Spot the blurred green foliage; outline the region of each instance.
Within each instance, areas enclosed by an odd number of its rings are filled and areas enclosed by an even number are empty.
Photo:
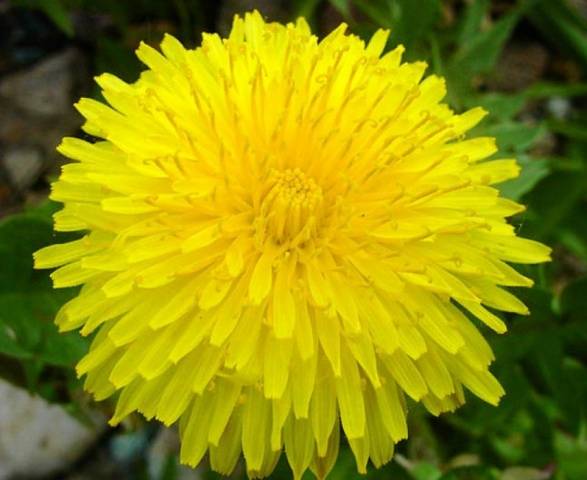
[[[554,246],[554,260],[550,265],[524,268],[524,273],[536,281],[535,289],[518,292],[533,312],[528,318],[507,314],[510,331],[502,336],[487,334],[497,356],[494,371],[508,392],[498,409],[471,398],[459,412],[434,419],[412,404],[410,438],[398,445],[395,460],[381,470],[370,470],[367,479],[458,480],[538,480],[542,479],[583,480],[587,478],[587,124],[585,73],[587,69],[587,15],[567,0],[467,1],[411,0],[293,0],[286,3],[290,19],[304,14],[319,33],[325,33],[326,17],[338,16],[348,22],[352,31],[366,37],[381,27],[393,30],[388,48],[403,42],[408,60],[427,60],[431,72],[447,77],[449,103],[459,110],[482,104],[491,113],[475,133],[496,136],[501,155],[516,156],[523,168],[519,178],[501,185],[504,195],[527,204],[528,210],[513,220],[522,234]],[[52,400],[68,404],[74,396],[76,386],[71,367],[87,346],[84,340],[73,334],[59,335],[51,321],[59,305],[74,293],[52,290],[45,272],[32,272],[31,253],[43,245],[67,239],[52,233],[50,215],[56,206],[48,203],[0,222],[0,340],[0,374]],[[196,44],[200,31],[217,26],[221,2],[134,0],[19,0],[12,3],[42,10],[73,42],[81,34],[75,29],[74,14],[102,15],[111,21],[113,30],[92,40],[95,72],[110,71],[130,80],[137,76],[140,66],[131,53],[140,37],[155,44],[164,30],[170,30],[189,44]],[[499,59],[515,40],[539,42],[553,57],[564,60],[567,70],[548,69],[522,88],[492,89]],[[330,478],[334,480],[358,478],[350,451],[344,447]],[[174,479],[177,475],[177,460],[171,457],[157,478]],[[273,478],[290,478],[288,467],[281,461]],[[561,115],[548,106],[557,101],[566,109]],[[204,472],[204,479],[219,478],[211,472]]]

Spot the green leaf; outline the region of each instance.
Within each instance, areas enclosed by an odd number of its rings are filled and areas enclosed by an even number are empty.
[[[542,180],[526,197],[526,203],[532,207],[528,211],[528,223],[525,228],[531,231],[525,234],[534,238],[541,238],[558,233],[557,227],[566,220],[567,216],[573,211],[576,204],[583,196],[587,188],[585,173],[581,172],[553,172]]]
[[[87,349],[87,340],[81,337],[76,333],[60,334],[53,322],[54,317],[61,304],[73,296],[74,291],[38,291],[32,290],[28,292],[8,292],[4,291],[0,293],[0,330],[3,328],[20,350],[14,355],[23,358],[35,358],[47,364],[66,367],[72,367],[81,357]],[[24,357],[21,353],[22,349],[27,353]],[[10,354],[10,351],[4,350],[3,353]]]
[[[471,466],[463,466],[452,469],[440,477],[439,480],[499,480],[499,473],[494,469],[487,466],[479,465],[475,465]]]
[[[546,328],[540,332],[536,346],[532,353],[531,360],[532,366],[539,372],[542,381],[552,393],[555,393],[560,386],[561,376],[562,376],[563,358],[564,354],[562,340],[558,334],[558,329],[554,328]]]
[[[562,0],[554,2],[551,0],[543,0],[536,2],[534,9],[529,9],[527,13],[528,17],[547,39],[559,48],[566,55],[570,54],[577,59],[584,70],[587,70],[587,22],[579,12],[566,0]]]
[[[348,448],[341,448],[339,455],[335,464],[331,472],[328,476],[328,480],[346,480],[356,475],[356,467],[354,459],[352,454]]]
[[[528,125],[527,124],[513,121],[506,121],[506,122],[484,127],[478,131],[483,135],[495,137],[500,151],[505,151],[523,153],[541,137],[545,132],[544,127],[540,126]]]
[[[313,16],[316,10],[319,5],[321,0],[293,0],[292,5],[292,9],[294,18],[303,17],[308,19]]]
[[[485,108],[490,114],[489,118],[493,121],[499,120],[503,122],[512,120],[524,107],[527,101],[526,97],[521,94],[515,95],[511,95],[499,93],[489,93],[480,96],[476,96],[468,99],[466,104],[468,108],[472,108],[478,106]]]
[[[366,15],[373,23],[379,27],[388,28],[394,28],[394,23],[395,19],[390,8],[390,3],[386,0],[354,0],[354,3],[360,11]]]
[[[572,480],[582,480],[587,478],[587,441],[584,435],[580,437],[576,438],[560,431],[555,437],[555,443],[557,454],[557,458],[560,465],[560,469],[565,478]]]
[[[360,12],[372,22],[368,31],[363,32],[368,35],[372,33],[373,27],[391,29],[390,41],[392,45],[403,44],[406,48],[405,57],[409,60],[421,60],[430,56],[430,43],[434,44],[435,38],[431,34],[441,15],[441,0],[422,0],[415,2],[408,0],[355,0],[351,2],[344,0],[329,0],[346,18],[350,17],[352,11],[348,4],[355,5]],[[364,24],[358,24],[355,29],[361,31]]]
[[[481,32],[469,38],[466,42],[461,44],[455,54],[451,57],[446,69],[447,84],[451,103],[457,107],[461,107],[463,101],[472,94],[472,81],[477,75],[489,73],[493,68],[514,28],[520,18],[520,9],[515,9],[514,11],[502,17],[487,30]]]
[[[571,358],[567,358],[564,363],[561,374],[559,385],[555,393],[555,397],[557,401],[565,429],[576,436],[580,435],[581,431],[584,426],[587,419],[587,368],[577,360]]]
[[[67,35],[71,37],[74,35],[74,28],[70,13],[63,2],[60,0],[13,0],[13,3],[18,6],[37,9],[43,11],[56,26]]]
[[[548,398],[543,400],[535,397],[534,401],[529,404],[527,412],[529,416],[529,427],[525,434],[525,451],[521,461],[516,463],[541,464],[545,464],[550,460],[554,460],[554,427],[553,422],[555,418],[551,411],[550,404],[553,402]]]
[[[458,44],[462,47],[472,41],[479,32],[483,18],[488,14],[489,6],[489,0],[474,0],[467,4],[464,15],[463,15],[458,38]]]
[[[488,30],[480,33],[461,46],[454,56],[451,61],[451,70],[455,73],[459,73],[468,77],[474,74],[489,72],[494,66],[502,50],[505,43],[511,34],[520,17],[519,13],[516,11],[503,17],[499,20]]]
[[[529,98],[567,97],[582,96],[587,95],[587,83],[563,83],[545,82],[541,81],[531,86],[523,92],[523,95]]]
[[[54,204],[48,203],[20,214],[9,217],[0,222],[0,263],[4,266],[0,271],[0,353],[22,361],[22,368],[27,379],[27,387],[32,388],[44,380],[42,373],[46,365],[71,368],[87,350],[87,340],[74,333],[60,335],[53,321],[57,311],[62,304],[76,294],[77,289],[53,289],[47,271],[38,271],[33,269],[33,253],[40,248],[53,243],[62,243],[78,237],[74,235],[54,234],[51,224],[51,214],[57,209]],[[48,390],[42,393],[50,397]],[[48,385],[37,387],[47,389]]]
[[[585,321],[587,326],[587,277],[582,277],[582,278],[575,280],[566,286],[561,295],[559,303],[561,314],[568,316],[572,319]]]
[[[573,254],[585,261],[587,261],[587,235],[585,232],[587,229],[587,219],[584,214],[583,205],[578,204],[574,210],[576,212],[569,215],[570,219],[566,222],[569,226],[562,225],[558,230],[558,239],[564,247],[568,249]]]
[[[583,142],[587,142],[587,122],[578,120],[571,121],[549,120],[547,123],[548,128],[553,132],[560,134],[571,139]]]
[[[40,0],[40,6],[43,10],[60,29],[70,37],[74,35],[74,28],[70,14],[62,2],[58,0]]]
[[[159,480],[177,480],[179,477],[179,468],[177,455],[169,454],[166,459],[163,466],[161,473],[159,476]]]
[[[421,0],[417,2],[410,0],[388,0],[390,6],[396,5],[398,12],[396,16],[392,32],[394,43],[403,43],[406,47],[406,52],[410,59],[410,51],[415,43],[429,34],[433,27],[440,18],[441,8],[440,0]]]
[[[33,264],[32,253],[38,249],[52,243],[52,228],[49,218],[44,218],[33,215],[22,214],[10,217],[0,222],[0,255],[3,267],[0,271],[0,291],[15,290],[41,289],[51,287],[47,275],[33,270]]]
[[[13,357],[21,359],[31,358],[31,353],[19,345],[15,333],[10,325],[0,322],[0,353]]]
[[[499,190],[504,196],[513,200],[519,200],[527,193],[533,190],[538,183],[550,173],[550,162],[546,159],[534,158],[520,154],[517,159],[521,167],[520,175],[516,178],[502,183],[498,185]]]
[[[350,0],[329,0],[330,3],[342,14],[344,18],[349,18],[351,14],[350,9]]]
[[[440,470],[436,466],[431,463],[427,462],[417,462],[410,470],[410,476],[415,480],[437,480],[441,478],[442,474]]]

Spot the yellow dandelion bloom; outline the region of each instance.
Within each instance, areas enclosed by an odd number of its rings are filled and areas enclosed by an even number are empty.
[[[550,249],[536,242],[518,237],[506,218],[524,209],[490,186],[518,175],[519,168],[513,159],[488,160],[496,151],[494,139],[463,137],[486,113],[479,107],[458,115],[442,102],[446,88],[442,78],[424,75],[424,63],[401,63],[402,46],[382,55],[388,32],[378,31],[367,44],[341,26],[319,42],[302,19],[293,24],[266,23],[257,12],[236,18],[228,39],[205,33],[201,46],[190,51],[169,35],[161,43],[161,53],[142,43],[136,53],[148,68],[133,85],[106,73],[96,78],[109,105],[83,98],[76,106],[86,120],[84,130],[102,141],[65,138],[58,151],[77,162],[66,165],[50,196],[65,205],[55,216],[56,231],[87,231],[83,239],[42,249],[35,254],[36,268],[60,267],[51,274],[56,288],[83,285],[80,294],[63,307],[55,320],[62,331],[80,328],[84,336],[96,332],[90,351],[76,368],[85,377],[85,388],[99,400],[118,393],[113,425],[135,410],[169,425],[179,421],[182,463],[197,465],[208,451],[213,470],[231,473],[242,451],[250,477],[269,476],[283,449],[296,479],[309,468],[323,479],[336,460],[341,434],[347,438],[361,473],[369,460],[377,467],[392,459],[394,444],[407,436],[406,396],[422,403],[434,416],[463,404],[465,388],[491,404],[497,404],[504,391],[488,369],[493,353],[470,319],[475,317],[498,333],[507,328],[493,310],[527,314],[526,306],[503,287],[532,285],[507,263],[546,262]]]

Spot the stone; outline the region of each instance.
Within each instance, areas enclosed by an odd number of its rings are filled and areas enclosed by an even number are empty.
[[[37,181],[41,175],[55,175],[59,172],[57,166],[62,160],[55,149],[63,137],[77,133],[83,118],[73,109],[73,102],[89,90],[89,76],[86,57],[73,46],[49,55],[32,65],[13,73],[0,77],[0,216],[17,211],[20,203],[29,196],[28,187],[41,185]]]
[[[97,421],[95,427],[91,428],[70,416],[59,406],[50,404],[46,401],[8,383],[0,379],[0,480],[18,477],[23,478],[34,478],[43,477],[65,469],[76,460],[95,442],[105,426],[105,420]]]
[[[22,110],[29,114],[36,115],[52,116],[66,114],[71,108],[71,97],[76,85],[76,76],[79,71],[77,67],[80,61],[80,54],[74,49],[65,49],[67,50],[50,55],[30,68],[13,74],[3,79],[0,85],[0,96]]]
[[[20,192],[24,191],[29,187],[37,180],[43,169],[43,156],[41,151],[37,148],[30,146],[24,146],[10,149],[4,154],[3,162],[3,166],[12,187],[16,190]]]

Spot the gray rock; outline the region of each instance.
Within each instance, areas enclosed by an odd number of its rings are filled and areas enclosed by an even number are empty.
[[[73,104],[78,98],[89,90],[90,80],[86,60],[82,53],[73,47],[54,54],[27,68],[0,79],[0,216],[13,210],[22,199],[27,197],[27,190],[43,173],[56,174],[60,157],[54,149],[64,136],[74,134],[81,124],[82,118],[74,109]]]
[[[83,425],[58,406],[51,405],[41,398],[32,396],[27,392],[0,380],[0,480],[4,480],[13,477],[34,478],[45,476],[65,468],[73,462],[95,442],[105,424],[104,419],[93,428]]]
[[[13,188],[22,192],[33,184],[43,170],[43,156],[41,151],[37,148],[30,146],[21,146],[23,147],[12,148],[5,152],[3,160],[3,166],[6,173]]]
[[[29,114],[50,116],[66,114],[71,108],[71,101],[72,93],[76,84],[76,77],[79,71],[78,67],[81,60],[80,55],[75,49],[68,49],[48,57],[29,69],[11,75],[3,79],[0,85],[0,96],[22,110]]]

